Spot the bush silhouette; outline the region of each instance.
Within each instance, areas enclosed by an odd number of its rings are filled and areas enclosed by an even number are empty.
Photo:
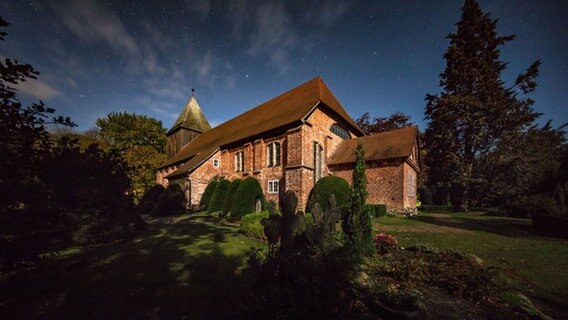
[[[209,183],[203,193],[199,203],[200,207],[200,209],[207,210],[210,201],[216,187],[218,183],[218,179],[214,179],[209,182]]]
[[[222,209],[227,196],[231,182],[228,180],[224,179],[219,181],[216,186],[209,202],[207,212],[210,213],[224,210]]]
[[[233,205],[231,211],[231,216],[235,218],[240,218],[244,215],[255,211],[256,201],[260,200],[264,208],[265,204],[264,194],[258,180],[254,179],[256,178],[249,177],[242,181],[238,187],[236,192],[234,196]]]
[[[168,186],[160,196],[158,200],[157,204],[151,212],[151,215],[156,216],[164,216],[180,214],[185,212],[185,199],[183,191],[179,185],[175,183]]]
[[[228,213],[232,209],[234,197],[237,190],[242,181],[241,179],[237,179],[233,181],[232,181],[227,192],[227,196],[226,197],[223,205],[223,209],[222,209],[224,213]]]
[[[335,194],[338,209],[339,208],[347,205],[350,189],[348,182],[344,179],[336,176],[328,176],[318,180],[313,189],[311,190],[306,208],[306,212],[312,212],[313,206],[317,203],[319,203],[323,210],[328,210],[328,201],[331,194]]]
[[[166,189],[160,184],[156,184],[148,189],[144,194],[140,200],[137,206],[137,212],[140,214],[150,214],[151,212],[157,204],[160,196]]]

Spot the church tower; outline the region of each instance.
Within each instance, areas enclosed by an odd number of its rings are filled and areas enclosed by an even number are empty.
[[[207,130],[212,128],[203,113],[195,98],[194,89],[192,89],[192,95],[178,118],[172,127],[167,133],[166,150],[166,160],[170,159],[175,155],[188,143]]]

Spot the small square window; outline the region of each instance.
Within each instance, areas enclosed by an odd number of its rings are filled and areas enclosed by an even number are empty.
[[[278,180],[271,180],[269,181],[268,182],[268,193],[278,193],[279,191],[279,185]]]
[[[219,168],[220,164],[220,160],[218,159],[213,159],[213,167],[218,168]]]

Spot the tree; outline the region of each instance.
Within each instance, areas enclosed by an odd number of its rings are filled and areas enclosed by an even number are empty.
[[[353,252],[357,256],[363,256],[371,254],[374,250],[372,238],[372,224],[371,217],[366,201],[368,195],[367,188],[367,183],[365,173],[364,151],[362,146],[359,142],[356,149],[356,163],[353,171],[352,182],[347,208],[347,213],[343,220],[342,226],[345,236],[346,244]]]
[[[93,130],[88,134],[98,136],[104,144],[108,145],[112,150],[116,150],[126,160],[130,167],[130,171],[129,175],[132,187],[132,192],[136,200],[143,195],[145,191],[155,184],[155,170],[165,159],[165,151],[166,131],[161,121],[145,116],[126,113],[128,112],[116,113],[109,113],[105,118],[100,118],[96,120],[97,130]]]
[[[499,147],[481,159],[480,169],[487,178],[487,182],[482,186],[487,190],[482,190],[482,194],[487,195],[485,200],[492,206],[498,206],[509,207],[520,199],[529,196],[543,194],[554,197],[558,187],[568,180],[562,163],[565,162],[568,149],[562,128],[556,129],[552,128],[550,121],[541,127],[534,125],[518,136]],[[562,206],[561,200],[558,205]]]
[[[46,106],[41,101],[25,108],[17,99],[15,85],[30,79],[35,79],[39,74],[30,64],[20,64],[17,60],[6,58],[0,62],[0,137],[0,155],[0,206],[2,210],[15,206],[29,205],[41,192],[41,183],[37,178],[38,162],[48,153],[50,142],[45,125],[52,123],[58,123],[69,126],[74,126],[69,118],[55,117],[49,121],[48,117],[56,111]],[[8,23],[0,17],[0,28],[7,27]],[[0,40],[4,40],[7,33],[0,31]]]
[[[357,125],[360,127],[364,134],[368,135],[377,133],[390,131],[395,130],[401,128],[412,126],[414,124],[410,120],[410,116],[407,115],[401,112],[396,112],[388,117],[375,117],[373,121],[370,121],[371,117],[369,113],[365,112],[361,117],[356,120]]]
[[[74,126],[70,119],[59,116],[48,119],[55,110],[46,106],[41,101],[25,108],[17,99],[15,85],[39,75],[30,65],[19,64],[16,60],[6,59],[0,62],[0,142],[0,227],[0,272],[38,261],[38,255],[58,251],[72,240],[78,243],[89,243],[114,240],[132,232],[144,223],[133,213],[130,199],[124,195],[129,186],[121,162],[112,154],[102,152],[93,146],[83,150],[77,146],[77,141],[64,137],[54,142],[46,128],[48,124],[59,124],[70,127]],[[0,16],[0,28],[8,25]],[[0,32],[0,40],[4,40],[5,32]]]
[[[466,210],[471,198],[469,192],[474,184],[486,178],[477,170],[480,159],[503,142],[522,133],[540,115],[532,109],[533,99],[518,97],[518,91],[526,95],[534,90],[536,86],[535,78],[538,74],[539,60],[532,64],[524,74],[519,75],[513,86],[507,88],[501,78],[501,73],[508,64],[500,60],[500,47],[515,38],[513,36],[497,36],[496,31],[497,20],[491,19],[490,14],[483,14],[476,0],[466,0],[462,10],[461,20],[457,24],[457,32],[449,35],[450,45],[444,56],[446,68],[440,76],[440,85],[443,91],[438,95],[427,95],[426,118],[429,122],[424,141],[429,153],[425,163],[430,167],[429,184],[431,188],[441,190],[450,190],[452,203],[456,209]]]

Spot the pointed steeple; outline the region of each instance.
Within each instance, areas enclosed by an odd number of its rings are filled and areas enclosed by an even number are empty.
[[[211,126],[203,113],[195,97],[195,91],[192,87],[192,94],[181,113],[173,125],[167,133],[167,143],[166,147],[167,159],[169,159],[179,152],[185,145],[202,133],[211,129]]]
[[[194,89],[192,89],[192,94],[186,105],[172,127],[168,132],[168,135],[171,134],[179,128],[183,128],[202,133],[212,128],[202,111],[194,95]]]

